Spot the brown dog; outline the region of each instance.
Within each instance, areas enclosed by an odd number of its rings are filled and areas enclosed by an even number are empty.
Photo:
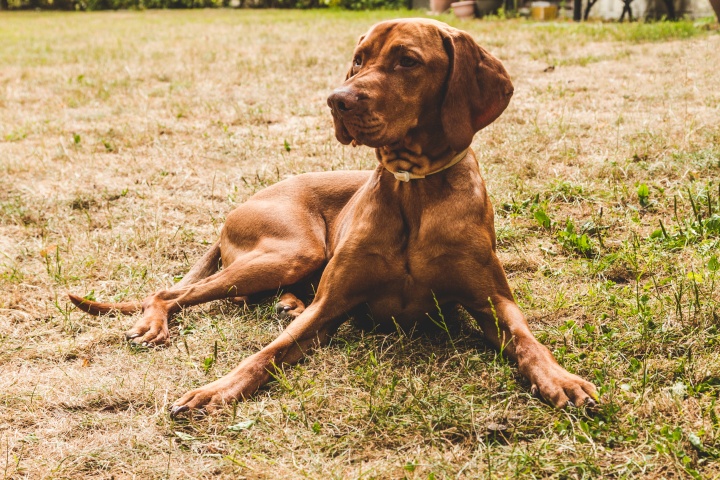
[[[219,380],[187,393],[173,406],[172,415],[190,409],[209,408],[249,397],[282,365],[296,363],[313,348],[326,343],[346,317],[363,307],[377,324],[398,324],[404,328],[423,321],[436,305],[460,304],[478,321],[489,341],[518,363],[520,371],[531,383],[533,390],[557,407],[595,404],[596,390],[592,384],[565,370],[533,336],[512,295],[496,251],[493,212],[474,153],[468,149],[475,133],[495,120],[507,107],[514,89],[502,64],[474,42],[468,34],[436,21],[415,19],[380,22],[359,40],[346,82],[329,97],[337,139],[344,144],[363,144],[374,148],[380,164],[376,170],[302,174],[263,190],[229,214],[219,240],[175,287],[150,295],[141,303],[96,303],[70,295],[72,302],[87,313],[98,314],[117,310],[128,314],[142,309],[143,315],[126,335],[133,343],[162,344],[168,340],[168,317],[184,307],[222,298],[243,299],[262,292],[291,291],[320,276],[315,298],[307,308],[293,293],[285,293],[278,304],[280,311],[295,318],[278,338]]]

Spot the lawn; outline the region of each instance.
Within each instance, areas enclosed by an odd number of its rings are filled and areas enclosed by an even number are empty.
[[[134,318],[91,317],[71,308],[67,291],[103,300],[138,299],[179,279],[214,241],[228,212],[255,192],[289,176],[308,171],[375,167],[371,149],[343,147],[334,138],[326,96],[343,81],[357,38],[374,22],[409,12],[369,13],[213,10],[88,13],[0,13],[0,470],[5,478],[527,478],[659,478],[720,476],[720,248],[720,95],[717,66],[720,37],[711,23],[606,24],[538,23],[499,20],[456,23],[504,62],[515,83],[515,97],[499,120],[476,136],[474,145],[495,206],[499,250],[518,301],[534,331],[566,368],[596,383],[603,400],[598,411],[555,410],[534,397],[514,366],[484,344],[472,330],[409,336],[363,332],[349,324],[341,328],[331,345],[282,375],[248,401],[227,407],[214,415],[171,421],[167,407],[185,392],[221,376],[276,336],[283,327],[269,303],[253,309],[216,301],[176,315],[168,347],[149,350],[129,347],[122,336]]]

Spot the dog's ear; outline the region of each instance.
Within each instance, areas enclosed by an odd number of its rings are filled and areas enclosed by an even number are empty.
[[[442,32],[444,46],[450,62],[445,95],[442,106],[441,115],[442,126],[452,149],[459,152],[469,146],[475,133],[493,122],[507,107],[513,93],[513,86],[507,72],[501,62],[477,44],[469,34],[453,29]]]

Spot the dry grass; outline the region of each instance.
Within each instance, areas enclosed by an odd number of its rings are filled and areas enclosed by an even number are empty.
[[[254,192],[285,177],[305,171],[373,167],[372,151],[342,147],[333,138],[325,96],[343,78],[356,37],[375,21],[402,13],[190,11],[86,14],[0,14],[0,471],[7,478],[207,478],[332,478],[559,477],[717,477],[720,436],[717,399],[720,390],[718,260],[720,197],[720,99],[716,75],[720,36],[688,23],[645,25],[545,25],[511,22],[474,22],[461,25],[504,61],[514,79],[517,93],[508,111],[474,141],[496,206],[499,242],[517,298],[537,333],[567,367],[600,385],[605,405],[592,417],[577,411],[555,411],[531,397],[517,370],[473,337],[382,336],[343,327],[334,343],[247,401],[213,416],[172,423],[166,407],[187,390],[222,375],[277,334],[281,326],[266,307],[245,311],[219,301],[178,315],[170,348],[151,351],[131,349],[121,337],[133,318],[92,318],[70,309],[64,293],[69,290],[103,299],[136,298],[171,283],[214,241],[226,213]]]

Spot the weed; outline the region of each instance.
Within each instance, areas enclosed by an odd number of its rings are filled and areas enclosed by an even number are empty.
[[[580,233],[576,232],[575,226],[572,220],[568,219],[566,221],[565,228],[557,232],[557,237],[562,245],[567,251],[576,253],[588,257],[593,255],[594,249],[590,239],[586,233]]]
[[[681,216],[678,212],[678,195],[673,196],[673,215],[675,223],[675,232],[668,232],[664,222],[659,218],[659,229],[652,232],[651,238],[660,239],[672,248],[682,248],[688,244],[714,239],[720,236],[720,189],[718,193],[717,198],[713,201],[713,193],[709,186],[700,194],[694,196],[688,188],[686,192],[691,209],[687,216]]]
[[[640,183],[637,188],[637,194],[639,202],[642,207],[648,207],[650,204],[649,196],[650,198],[650,192],[648,186],[644,183]]]

